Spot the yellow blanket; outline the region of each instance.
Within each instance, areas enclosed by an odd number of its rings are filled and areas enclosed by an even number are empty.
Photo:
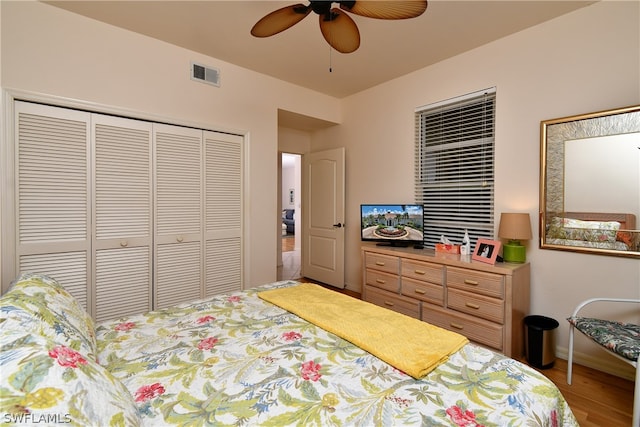
[[[309,283],[305,283],[291,287],[276,289],[260,292],[259,297],[280,307],[358,346],[400,370],[418,379],[423,377],[447,359],[449,355],[455,352],[468,342],[464,336],[355,298]]]

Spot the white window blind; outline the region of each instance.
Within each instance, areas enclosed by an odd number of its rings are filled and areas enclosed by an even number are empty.
[[[495,87],[461,97],[415,109],[416,141],[416,201],[424,205],[424,246],[433,248],[443,234],[456,243],[460,243],[467,229],[472,243],[479,237],[493,239],[494,223],[493,205],[494,195],[494,137]]]

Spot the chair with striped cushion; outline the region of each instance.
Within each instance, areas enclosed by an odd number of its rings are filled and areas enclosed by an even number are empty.
[[[640,299],[604,298],[594,298],[585,301],[578,305],[571,316],[567,319],[570,324],[569,340],[567,382],[571,385],[572,375],[574,332],[575,328],[611,354],[630,364],[636,369],[635,382],[632,426],[640,427],[640,369],[638,369],[640,353],[640,325],[629,323],[624,323],[612,320],[584,317],[578,315],[579,311],[587,305],[596,302],[631,303],[640,303]]]

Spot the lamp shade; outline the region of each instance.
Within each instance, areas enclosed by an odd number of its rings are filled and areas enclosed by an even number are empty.
[[[503,246],[503,258],[505,262],[511,262],[522,263],[526,261],[526,248],[520,242],[520,240],[528,240],[532,238],[532,232],[530,222],[530,218],[528,213],[502,213],[501,216],[499,230],[498,234],[500,238],[508,239],[509,241]]]
[[[501,238],[513,240],[528,240],[532,238],[532,232],[529,213],[502,213],[501,216],[498,235]]]

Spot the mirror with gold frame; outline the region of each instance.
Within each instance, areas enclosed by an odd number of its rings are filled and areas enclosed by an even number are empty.
[[[541,121],[540,195],[539,229],[540,248],[627,257],[640,258],[640,138],[640,105],[562,118]]]

